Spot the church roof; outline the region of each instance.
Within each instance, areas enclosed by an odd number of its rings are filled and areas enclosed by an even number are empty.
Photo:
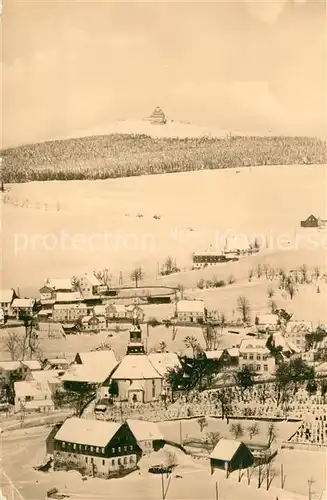
[[[147,355],[143,354],[127,354],[122,360],[113,374],[112,377],[113,380],[124,380],[128,379],[130,380],[155,379],[159,379],[163,377],[160,374],[154,367],[150,361]]]

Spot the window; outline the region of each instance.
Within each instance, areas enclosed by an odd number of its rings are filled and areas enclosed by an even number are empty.
[[[268,357],[267,355],[263,355],[263,361],[266,361]]]
[[[94,459],[92,458],[90,460],[92,465],[94,463]]]
[[[133,463],[134,461],[134,460],[133,456],[130,456],[130,463]]]
[[[102,465],[105,466],[105,460],[102,460]]]
[[[88,463],[88,457],[85,457],[85,462]]]
[[[96,447],[96,453],[99,453],[99,447]]]
[[[113,458],[111,464],[112,462],[112,466],[116,465],[115,464],[115,460]]]
[[[128,460],[127,457],[124,457],[124,464],[127,464]]]
[[[118,465],[121,465],[121,459],[119,457],[118,461]]]
[[[120,454],[121,450],[121,447],[118,447],[118,451]]]
[[[73,449],[75,450],[77,446],[76,444],[73,444]]]
[[[92,452],[94,451],[94,447],[92,445],[90,448],[91,453]]]
[[[115,453],[115,448],[112,448],[112,453]]]
[[[257,361],[260,361],[261,359],[261,355],[259,354],[258,353],[256,357]]]
[[[152,397],[155,398],[156,392],[155,384],[155,380],[152,380]]]
[[[104,448],[101,448],[101,451],[104,455],[105,449]]]
[[[65,442],[62,442],[62,448],[65,448],[66,444]]]
[[[133,446],[131,444],[130,446],[130,451],[134,450],[133,449]]]
[[[268,371],[268,365],[265,364],[264,367],[264,371]]]
[[[249,360],[253,360],[254,357],[253,354],[249,354]]]
[[[258,364],[256,366],[256,371],[260,371],[261,370],[261,366],[262,365]]]
[[[124,450],[126,453],[127,449],[127,446],[124,446]]]
[[[242,356],[244,360],[247,360],[247,355],[245,352]]]

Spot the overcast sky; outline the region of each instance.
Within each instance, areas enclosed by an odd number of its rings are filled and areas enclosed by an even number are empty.
[[[225,130],[246,132],[321,135],[326,131],[326,1],[302,0],[271,1],[266,0],[206,3],[176,2],[169,3],[105,2],[49,1],[5,0],[2,17],[3,146],[56,138],[82,128],[90,128],[119,119],[137,119],[149,115],[156,105],[160,105],[171,119],[192,121],[195,125],[214,126]]]

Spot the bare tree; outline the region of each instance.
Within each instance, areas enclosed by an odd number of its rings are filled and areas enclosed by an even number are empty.
[[[271,422],[268,426],[267,431],[268,445],[269,449],[270,447],[275,441],[277,437],[277,433],[276,426],[274,422]]]
[[[260,278],[261,278],[261,277],[263,273],[263,269],[260,263],[257,266],[257,270],[256,268],[257,273],[257,277]]]
[[[213,325],[207,324],[203,326],[202,331],[206,346],[207,351],[208,350],[214,350],[218,348],[219,341],[218,338],[218,334],[217,330]]]
[[[266,263],[264,263],[263,266],[263,271],[267,280],[269,279],[270,275],[270,265]]]
[[[287,277],[285,281],[284,287],[286,291],[289,295],[291,300],[292,300],[294,296],[296,291],[293,281],[291,277]]]
[[[222,312],[221,314],[220,312],[219,318],[219,322],[221,330],[221,334],[222,334],[225,327],[226,327],[227,321],[226,315]]]
[[[230,431],[233,436],[234,436],[235,440],[236,440],[243,436],[244,435],[244,431],[243,426],[239,423],[233,423],[230,427]]]
[[[158,351],[162,353],[167,352],[167,344],[163,341],[162,340],[159,344],[158,349]]]
[[[213,451],[220,439],[220,433],[218,432],[208,432],[206,435],[206,443],[209,449],[210,453]]]
[[[193,353],[193,357],[195,357],[195,353],[197,352],[200,346],[199,347],[199,343],[196,337],[192,336],[186,336],[184,339],[184,343],[187,348],[191,348]]]
[[[250,320],[250,307],[249,300],[244,296],[240,296],[237,300],[237,307],[241,315],[242,320],[245,324],[249,322]]]
[[[198,425],[199,424],[201,432],[203,432],[203,429],[208,426],[208,423],[205,417],[200,417],[197,421]]]
[[[11,360],[14,361],[19,360],[21,356],[21,337],[16,333],[18,332],[8,332],[7,336],[4,341],[4,350],[9,353],[10,357]]]
[[[308,279],[308,266],[306,264],[302,264],[304,265],[300,266],[299,271],[301,275],[302,279],[302,283],[307,283]]]
[[[135,282],[136,289],[138,286],[139,282],[143,280],[145,275],[141,267],[138,267],[133,270],[130,276],[132,281]]]
[[[172,339],[173,341],[177,338],[176,337],[178,330],[176,326],[176,325],[173,324],[172,327]]]
[[[250,438],[251,441],[253,437],[259,433],[259,427],[257,422],[254,422],[254,423],[249,426],[248,426],[247,430]]]
[[[277,305],[275,301],[273,300],[269,300],[268,302],[268,306],[270,310],[270,311],[272,314],[276,311],[277,307]]]
[[[274,295],[274,290],[272,286],[268,286],[267,291],[268,298],[272,298]]]
[[[318,281],[319,278],[321,274],[320,272],[320,268],[319,267],[315,267],[314,270],[314,276],[316,281]]]
[[[250,268],[248,272],[248,279],[250,283],[254,275],[254,269],[252,268]]]
[[[38,323],[36,317],[28,314],[24,314],[21,318],[23,322],[24,326],[25,332],[22,342],[21,353],[22,359],[23,361],[28,353],[31,358],[38,350],[40,345],[37,343],[38,336],[37,332],[38,328]]]

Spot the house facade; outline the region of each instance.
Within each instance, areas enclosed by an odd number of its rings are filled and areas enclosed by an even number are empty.
[[[105,316],[107,320],[125,319],[126,317],[126,309],[124,304],[107,304],[105,308]]]
[[[75,322],[80,318],[87,315],[87,306],[82,303],[77,304],[55,304],[53,308],[53,320],[59,322]]]
[[[177,302],[176,313],[178,321],[185,322],[196,323],[200,323],[204,321],[206,317],[206,311],[204,301],[200,300],[181,300]]]
[[[95,275],[90,273],[87,273],[79,277],[79,288],[85,300],[91,298],[100,293],[101,285],[101,283]]]
[[[54,404],[51,397],[52,397],[51,391],[47,382],[27,381],[19,381],[14,383],[15,401],[15,412],[26,411],[49,411],[54,409]]]
[[[142,308],[135,304],[131,304],[126,307],[126,317],[131,320],[135,320],[139,322],[139,323],[143,323],[144,322],[145,314]]]
[[[122,424],[114,422],[108,422],[96,420],[79,419],[75,417],[70,417],[64,422],[58,431],[54,438],[53,466],[55,470],[77,470],[84,475],[89,475],[94,477],[107,478],[114,477],[120,474],[125,474],[135,469],[142,453],[132,432],[127,423]]]
[[[34,314],[35,310],[36,303],[35,299],[29,298],[19,299],[21,298],[16,298],[13,300],[12,307],[13,315],[18,319],[23,315],[27,315],[31,316]]]
[[[1,290],[0,291],[0,306],[4,313],[5,318],[6,317],[11,317],[12,315],[12,303],[13,301],[17,296],[14,290],[12,289],[3,289]]]
[[[289,340],[294,344],[302,351],[304,351],[306,346],[306,335],[312,333],[313,329],[313,326],[311,322],[302,321],[290,321],[286,324],[284,335]]]
[[[240,344],[239,349],[239,361],[241,370],[245,366],[247,366],[255,372],[262,374],[267,374],[274,373],[275,369],[275,360],[266,346],[266,339],[259,339],[250,337],[249,339],[243,339]]]
[[[106,322],[105,317],[101,316],[99,316],[90,315],[82,318],[81,322],[82,330],[86,332],[93,332],[98,333],[101,331],[106,329]]]

